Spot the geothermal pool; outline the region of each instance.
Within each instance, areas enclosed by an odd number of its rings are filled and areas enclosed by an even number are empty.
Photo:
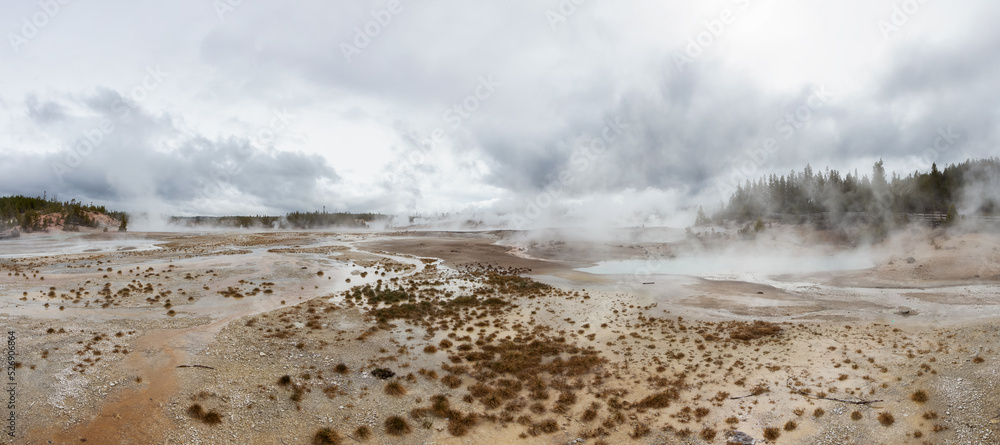
[[[704,277],[741,274],[774,275],[867,269],[876,266],[867,252],[849,252],[825,256],[776,256],[727,254],[642,260],[621,260],[600,262],[595,266],[577,269],[583,272],[606,275],[613,274],[659,274],[684,275]]]
[[[158,248],[152,239],[141,237],[122,236],[117,234],[111,235],[98,235],[67,233],[57,233],[59,234],[22,236],[14,239],[0,241],[0,258],[21,258],[67,254],[151,250]]]

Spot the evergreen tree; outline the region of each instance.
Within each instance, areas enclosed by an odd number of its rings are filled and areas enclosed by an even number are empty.
[[[949,226],[954,225],[958,221],[959,217],[957,210],[954,204],[950,204],[948,208],[944,222],[944,225]]]
[[[950,165],[941,169],[934,163],[926,174],[916,171],[904,177],[893,173],[891,182],[887,179],[883,161],[875,162],[870,177],[851,172],[843,176],[836,169],[816,172],[808,165],[802,173],[793,172],[779,176],[773,175],[738,187],[725,205],[712,216],[715,221],[735,220],[741,222],[752,222],[769,214],[777,214],[786,219],[805,221],[812,215],[829,212],[824,218],[836,223],[845,218],[856,220],[857,215],[863,215],[874,224],[889,226],[904,222],[908,214],[947,213],[966,187],[972,186],[980,190],[995,190],[995,178],[1000,177],[1000,158],[991,158]],[[978,208],[972,209],[973,214],[990,215],[1000,211],[1000,199],[996,194],[980,194]]]
[[[702,226],[711,224],[711,220],[707,216],[700,205],[698,208],[695,225]]]

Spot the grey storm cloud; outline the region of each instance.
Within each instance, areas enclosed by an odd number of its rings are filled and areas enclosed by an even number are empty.
[[[30,95],[25,101],[29,116],[35,121],[41,124],[48,124],[63,121],[66,117],[66,110],[64,106],[52,101],[40,102],[36,95]]]
[[[257,211],[313,210],[324,204],[363,211],[446,211],[519,199],[553,187],[566,199],[642,190],[675,191],[695,203],[712,204],[720,199],[719,187],[804,167],[847,169],[880,157],[898,171],[996,154],[1000,96],[1000,33],[991,22],[1000,7],[984,0],[949,5],[927,2],[897,18],[892,0],[832,2],[725,0],[700,3],[623,1],[617,3],[521,0],[499,3],[385,1],[339,2],[244,3],[220,10],[192,0],[170,6],[115,8],[99,1],[67,8],[19,52],[0,55],[13,80],[0,100],[10,117],[8,139],[0,128],[0,150],[8,151],[1,166],[0,192],[33,193],[43,189],[111,202],[156,202],[179,213],[238,211],[240,204]],[[85,133],[103,119],[115,120],[116,130],[78,164],[59,175],[53,171]],[[297,116],[294,129],[263,145],[256,140],[261,115],[285,105]],[[161,65],[170,73],[164,86],[149,95],[135,93],[146,67]],[[32,8],[5,6],[13,32]],[[941,134],[953,135],[954,147],[927,154]],[[87,33],[104,13],[114,16],[105,33]],[[603,136],[610,125],[621,129],[610,139]],[[117,122],[123,109],[130,111],[127,121]],[[889,34],[881,23],[896,23]],[[485,95],[482,79],[492,79]],[[690,58],[679,68],[678,56]]]
[[[155,115],[135,104],[119,109],[116,104],[128,103],[127,99],[109,90],[103,89],[82,99],[78,105],[91,113],[86,117],[63,117],[78,121],[80,131],[64,133],[63,147],[50,153],[12,153],[0,166],[5,192],[33,195],[43,190],[58,195],[140,207],[188,208],[192,211],[212,212],[211,207],[193,209],[190,204],[199,200],[237,199],[260,211],[289,211],[316,207],[330,197],[318,191],[318,184],[324,181],[335,183],[340,179],[332,167],[319,155],[276,150],[272,147],[258,147],[247,137],[209,138],[183,130],[170,115]],[[35,99],[28,98],[25,105],[30,108]],[[128,110],[124,118],[119,113]]]

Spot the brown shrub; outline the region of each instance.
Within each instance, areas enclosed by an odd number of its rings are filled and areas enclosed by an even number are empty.
[[[212,425],[216,425],[222,423],[222,418],[221,414],[213,410],[209,410],[202,418],[202,421],[207,424]]]
[[[387,395],[394,396],[402,396],[407,394],[407,390],[401,383],[397,381],[393,381],[385,385],[384,391]]]
[[[198,404],[192,404],[187,410],[187,414],[191,417],[199,420],[208,425],[216,425],[222,423],[222,415],[213,409],[206,412],[202,406]]]
[[[770,442],[774,442],[779,438],[781,434],[781,430],[776,427],[768,427],[764,429],[764,437]]]
[[[312,442],[313,445],[338,445],[342,444],[342,439],[339,433],[329,428],[324,428],[317,431],[314,436]]]
[[[386,433],[393,436],[400,436],[408,434],[412,432],[412,428],[405,419],[399,416],[389,416],[384,423]]]
[[[454,412],[450,407],[450,403],[446,396],[439,394],[431,397],[431,402],[430,413],[436,417],[443,418],[451,416]]]
[[[355,429],[354,434],[355,437],[361,440],[366,440],[372,436],[372,430],[366,425],[360,425]]]
[[[638,439],[646,436],[651,433],[651,429],[644,423],[638,423],[634,425],[633,432],[629,435],[634,439]]]
[[[669,407],[671,403],[679,398],[679,391],[672,388],[665,391],[653,394],[644,398],[637,403],[635,407],[643,409],[660,409]]]
[[[199,404],[192,404],[186,411],[189,416],[196,419],[200,419],[205,414],[203,407]]]
[[[475,427],[478,422],[478,415],[474,413],[464,414],[456,412],[452,412],[450,419],[449,417],[448,429],[449,433],[456,437],[460,437],[465,435]]]
[[[558,432],[559,428],[558,424],[555,420],[551,419],[546,420],[541,422],[533,425],[531,430],[546,434],[550,434]]]
[[[462,383],[462,378],[458,377],[453,374],[449,374],[441,379],[441,382],[450,388],[454,389],[459,387]]]
[[[706,427],[700,432],[699,436],[704,440],[708,442],[712,442],[718,433],[713,429]]]
[[[782,328],[774,323],[758,320],[752,323],[742,322],[730,322],[723,327],[728,329],[730,339],[737,340],[748,341],[777,335],[782,332]]]

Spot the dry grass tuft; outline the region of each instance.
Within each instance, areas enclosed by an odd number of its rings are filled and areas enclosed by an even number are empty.
[[[372,430],[366,425],[361,425],[356,428],[353,435],[360,440],[366,440],[372,436]]]
[[[927,394],[924,390],[918,390],[911,393],[910,397],[912,401],[919,403],[925,403],[929,398]]]
[[[399,416],[390,416],[385,420],[384,424],[387,434],[394,436],[402,436],[412,432],[412,428],[405,419]]]
[[[407,390],[401,383],[397,381],[393,381],[385,385],[384,391],[387,395],[399,397],[407,394]]]
[[[459,377],[452,374],[449,374],[441,379],[441,382],[450,388],[454,389],[459,387],[462,383],[462,379]]]
[[[201,419],[204,423],[211,425],[216,425],[222,423],[222,418],[221,414],[213,410],[209,410]]]
[[[629,436],[634,439],[638,439],[644,437],[648,435],[652,432],[650,428],[644,423],[638,423],[634,425],[633,431]]]
[[[668,390],[653,394],[644,398],[634,405],[636,408],[645,409],[660,409],[669,407],[672,402],[678,400],[680,396],[680,392],[675,388],[670,388]]]
[[[878,420],[882,425],[886,427],[890,426],[894,424],[895,420],[894,416],[890,413],[886,411],[878,413]]]
[[[460,437],[466,435],[473,428],[477,425],[479,418],[476,413],[464,414],[458,412],[452,411],[449,418],[448,429],[449,433],[456,437]]]
[[[555,433],[559,431],[559,425],[555,420],[551,419],[547,419],[539,423],[533,424],[530,426],[528,433],[533,436],[536,436],[540,434],[551,434]]]
[[[712,442],[718,433],[713,429],[706,427],[700,432],[699,436],[704,440],[708,442]]]
[[[777,335],[782,332],[782,328],[774,323],[758,320],[752,323],[742,322],[730,322],[723,326],[729,330],[729,337],[734,340],[749,341]]]
[[[216,425],[222,423],[222,418],[221,414],[213,410],[205,411],[203,407],[199,404],[192,404],[186,411],[189,416],[195,419],[200,420],[204,423],[211,425]]]
[[[343,440],[339,433],[329,428],[322,428],[315,433],[312,442],[313,445],[339,445],[343,443]]]
[[[776,427],[768,427],[764,429],[764,438],[771,442],[775,441],[779,438],[781,434],[781,430]]]
[[[199,404],[193,404],[187,409],[187,413],[190,417],[194,418],[199,419],[204,415],[204,411],[203,407]]]

